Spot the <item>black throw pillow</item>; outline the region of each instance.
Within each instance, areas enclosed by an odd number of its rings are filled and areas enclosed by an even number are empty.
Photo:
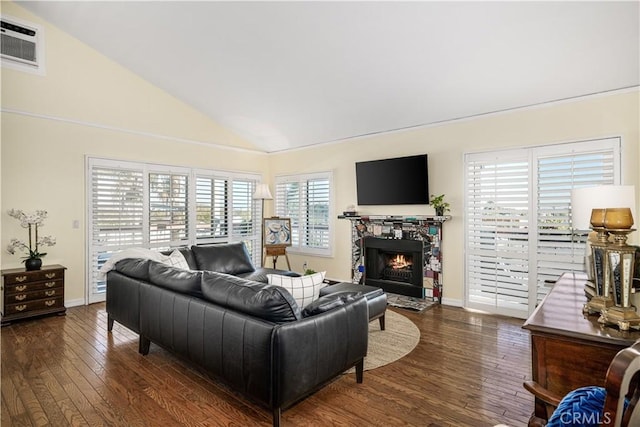
[[[361,296],[361,292],[340,292],[331,294],[321,297],[307,305],[302,312],[302,317],[304,318],[323,313],[344,305],[355,300]]]

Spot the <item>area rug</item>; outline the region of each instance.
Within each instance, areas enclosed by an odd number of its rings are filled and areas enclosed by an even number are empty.
[[[420,331],[413,322],[403,315],[391,310],[387,310],[385,316],[385,323],[386,329],[383,331],[380,330],[379,322],[376,320],[369,323],[369,334],[368,351],[364,363],[364,370],[372,370],[391,363],[409,354],[418,344],[420,337]],[[354,369],[347,372],[354,372]]]
[[[387,293],[387,303],[392,306],[419,312],[421,312],[430,308],[437,304],[436,302],[408,296],[395,294],[391,293]]]

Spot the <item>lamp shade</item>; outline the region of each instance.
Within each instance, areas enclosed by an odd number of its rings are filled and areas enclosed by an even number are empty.
[[[622,208],[630,208],[634,219],[636,216],[635,189],[633,185],[603,185],[601,186],[589,187],[573,189],[571,197],[571,208],[572,228],[576,230],[590,230],[590,225],[591,213],[593,209]]]
[[[255,191],[253,195],[253,199],[256,200],[272,200],[273,198],[268,185],[266,184],[258,184]]]

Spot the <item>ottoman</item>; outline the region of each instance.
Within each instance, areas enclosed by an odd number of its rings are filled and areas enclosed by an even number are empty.
[[[383,290],[377,287],[346,282],[342,282],[324,287],[320,291],[320,296],[322,296],[342,292],[358,292],[364,295],[367,300],[369,316],[369,322],[379,318],[379,322],[381,330],[385,330],[385,315],[387,304],[387,297]]]

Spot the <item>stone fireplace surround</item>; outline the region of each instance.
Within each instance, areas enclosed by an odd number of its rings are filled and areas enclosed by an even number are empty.
[[[348,216],[340,215],[338,219],[346,219],[351,222],[352,264],[352,282],[381,287],[387,292],[441,301],[443,284],[442,279],[442,255],[441,248],[443,223],[451,218],[451,216],[398,216],[360,215]],[[407,252],[412,254],[413,267],[412,272],[412,283],[389,281],[380,281],[375,272],[367,274],[371,267],[372,259],[367,262],[367,258],[373,256],[372,245],[377,250],[381,249],[387,252]],[[416,263],[416,258],[420,258]]]

